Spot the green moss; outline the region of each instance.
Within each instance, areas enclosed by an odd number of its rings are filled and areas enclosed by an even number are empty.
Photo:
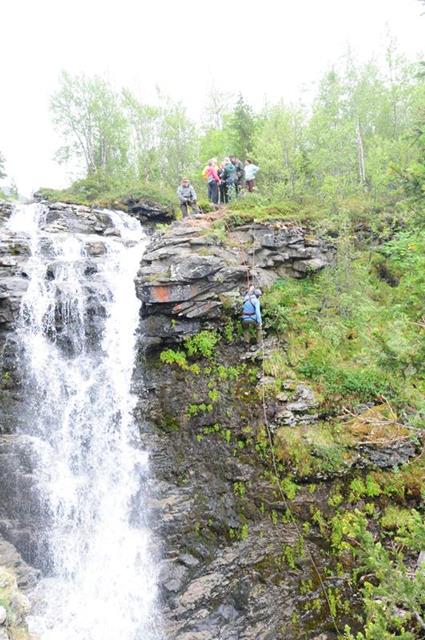
[[[203,402],[198,404],[192,403],[188,404],[186,411],[187,416],[191,417],[195,417],[199,415],[210,413],[213,409],[212,404],[207,404]]]
[[[185,353],[181,351],[176,351],[172,349],[168,349],[160,352],[160,362],[167,364],[174,364],[184,369],[188,369],[188,364]]]
[[[285,463],[297,476],[304,477],[320,473],[324,474],[335,473],[343,469],[351,454],[349,450],[350,441],[347,435],[342,431],[340,426],[327,423],[318,423],[320,424],[298,426],[297,428],[283,427],[276,432],[276,451],[278,459]]]
[[[384,529],[395,530],[399,528],[408,526],[411,520],[411,511],[412,510],[391,505],[386,508],[380,520],[380,524]]]

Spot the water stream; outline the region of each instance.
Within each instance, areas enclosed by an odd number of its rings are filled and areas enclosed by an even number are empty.
[[[109,212],[110,223],[120,235],[107,237],[53,230],[46,224],[47,209],[39,204],[17,206],[9,222],[9,231],[29,236],[31,254],[27,267],[29,285],[23,299],[17,336],[21,346],[25,378],[25,394],[30,416],[24,429],[34,445],[38,508],[48,526],[40,530],[43,565],[48,569],[34,594],[30,628],[40,640],[158,640],[161,636],[156,616],[156,572],[143,488],[149,480],[149,455],[138,446],[133,414],[135,398],[131,391],[132,374],[135,363],[139,302],[136,297],[134,281],[147,239],[139,223],[123,213]],[[104,244],[104,254],[89,258],[86,247],[89,241]]]

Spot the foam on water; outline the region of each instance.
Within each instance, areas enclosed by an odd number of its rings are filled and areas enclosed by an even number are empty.
[[[106,255],[96,261],[97,270],[90,283],[84,275],[87,259],[85,248],[88,236],[58,232],[50,234],[45,227],[46,208],[39,204],[17,206],[9,222],[9,231],[29,236],[31,255],[28,266],[29,285],[23,300],[17,336],[22,346],[27,400],[32,410],[26,429],[34,444],[39,509],[44,511],[49,527],[41,544],[50,575],[42,579],[34,597],[34,610],[30,620],[31,631],[42,640],[157,640],[161,637],[155,609],[157,576],[143,494],[149,475],[148,452],[139,449],[133,415],[135,398],[130,389],[135,359],[139,306],[134,281],[147,239],[139,223],[122,212],[110,213],[111,224],[120,232],[120,237],[92,238],[105,243]],[[96,326],[90,312],[97,308]]]

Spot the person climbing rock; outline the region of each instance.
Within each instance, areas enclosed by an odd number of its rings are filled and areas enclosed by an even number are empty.
[[[241,161],[234,155],[228,157],[233,165],[234,165],[236,173],[235,182],[235,187],[236,195],[240,195],[239,194],[244,184],[244,167]]]
[[[181,184],[177,190],[177,195],[180,202],[180,206],[182,213],[184,219],[188,216],[188,206],[191,208],[192,214],[200,213],[197,204],[197,195],[188,178],[183,178]]]
[[[207,167],[206,171],[206,175],[208,183],[208,198],[214,205],[218,205],[219,195],[219,190],[220,178],[217,172],[216,166],[214,160],[210,160]]]
[[[255,289],[254,285],[251,285],[244,297],[242,308],[242,314],[241,319],[244,332],[244,340],[248,345],[251,340],[252,330],[255,326],[256,330],[256,334],[257,342],[260,346],[262,343],[262,321],[259,297],[263,294],[260,289]]]
[[[255,177],[260,168],[257,165],[253,164],[251,160],[247,159],[245,162],[245,180],[246,186],[249,192],[253,192],[255,184]]]

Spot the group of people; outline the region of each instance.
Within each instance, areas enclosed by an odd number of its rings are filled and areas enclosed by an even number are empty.
[[[228,156],[219,166],[216,159],[210,159],[203,171],[203,176],[207,182],[208,186],[208,199],[216,206],[227,203],[232,199],[238,197],[241,191],[245,186],[249,193],[254,190],[256,174],[260,168],[249,159],[245,160],[244,164],[235,156]],[[179,199],[181,211],[184,219],[188,216],[188,207],[193,214],[199,213],[196,193],[188,178],[183,179],[177,190],[177,195]]]
[[[229,156],[218,167],[216,159],[210,159],[202,174],[208,183],[208,198],[215,205],[228,203],[231,198],[238,196],[245,183],[247,190],[253,192],[256,174],[260,168],[249,160],[245,160],[245,166],[234,156]],[[246,292],[243,299],[241,319],[244,333],[244,339],[246,343],[250,343],[253,331],[259,345],[262,345],[262,322],[259,298],[263,292],[251,285]],[[196,193],[188,178],[183,179],[177,191],[183,218],[188,216],[189,207],[193,214],[199,213]]]
[[[208,198],[215,205],[228,203],[230,199],[237,197],[245,185],[249,192],[254,191],[255,177],[260,168],[249,159],[245,160],[244,164],[235,156],[225,157],[220,166],[215,158],[209,160],[203,172],[203,177],[208,181]]]

